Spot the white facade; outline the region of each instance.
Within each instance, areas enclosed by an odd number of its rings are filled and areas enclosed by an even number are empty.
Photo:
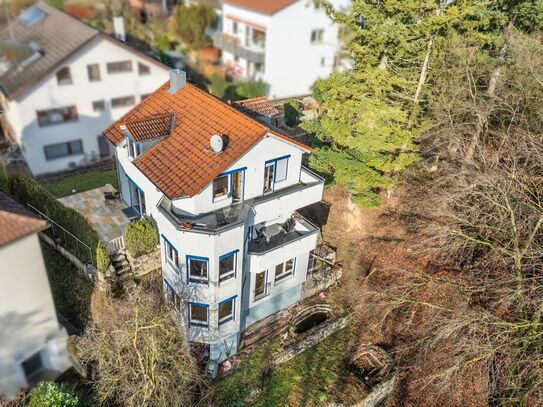
[[[222,49],[223,64],[235,75],[262,80],[268,85],[267,96],[273,99],[280,99],[311,94],[311,87],[317,79],[329,76],[334,69],[341,68],[340,53],[342,45],[338,26],[331,21],[323,7],[317,7],[312,0],[299,0],[273,14],[264,14],[225,2],[223,6],[222,21],[222,35],[216,38],[216,45]],[[351,2],[347,0],[332,0],[332,6],[345,11]]]
[[[169,79],[169,69],[161,64],[150,59],[103,35],[98,35],[88,44],[62,63],[58,69],[39,81],[21,96],[11,100],[4,98],[4,118],[7,123],[5,129],[20,148],[33,175],[56,172],[91,163],[99,159],[112,155],[108,143],[101,135],[103,130]],[[47,114],[42,113],[40,117],[54,123],[40,125],[37,113],[54,109],[64,109],[75,106],[77,119],[56,123],[55,112]],[[108,73],[107,63],[124,62],[130,61],[130,70],[125,72]],[[57,71],[68,67],[72,83],[60,84],[57,78]],[[87,66],[97,64],[99,79],[91,80]],[[124,102],[119,98],[127,98]]]
[[[145,214],[156,220],[161,237],[164,289],[170,300],[178,303],[181,324],[186,327],[190,341],[210,344],[212,360],[221,361],[236,353],[241,332],[251,324],[300,300],[302,284],[305,280],[310,252],[316,246],[318,230],[315,226],[295,214],[295,210],[321,200],[324,180],[302,167],[302,156],[307,150],[270,133],[254,146],[196,196],[170,200],[166,197],[136,168],[128,154],[126,141],[121,142],[116,149],[122,198],[138,210],[144,205]],[[257,233],[265,226],[277,230],[294,215],[297,220],[292,232],[280,242],[265,244],[256,242]],[[214,184],[223,176],[228,177],[228,194],[214,199]],[[191,266],[193,260],[206,265],[205,279],[194,275]],[[190,319],[192,308],[207,313],[205,325]],[[268,192],[264,192],[266,166],[276,172]],[[226,304],[233,307],[231,315],[224,315]],[[187,223],[193,226],[188,230],[182,225]],[[239,199],[234,203],[233,195],[238,195]],[[283,265],[279,272],[277,265]]]
[[[33,233],[1,247],[0,248],[0,393],[9,399],[14,397],[20,388],[27,388],[42,379],[52,380],[72,366],[72,361],[67,350],[67,332],[58,322],[37,234]]]

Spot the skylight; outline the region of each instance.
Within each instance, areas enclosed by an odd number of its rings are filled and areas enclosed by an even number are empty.
[[[44,11],[37,7],[32,7],[25,10],[20,14],[19,19],[26,27],[30,27],[38,22],[46,16]]]

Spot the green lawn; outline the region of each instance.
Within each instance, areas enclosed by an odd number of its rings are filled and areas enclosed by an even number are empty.
[[[305,407],[328,403],[335,400],[330,396],[345,384],[350,374],[345,362],[345,358],[350,341],[350,333],[348,327],[328,338],[297,356],[290,361],[280,365],[270,372],[265,373],[266,362],[276,351],[277,345],[272,343],[254,350],[250,358],[238,371],[218,382],[216,390],[219,406],[257,406],[261,407],[274,406]],[[247,400],[247,396],[255,389],[259,389],[260,393],[255,399]]]
[[[97,188],[109,183],[118,189],[118,181],[117,174],[115,170],[110,171],[92,172],[68,177],[58,181],[49,182],[44,185],[47,190],[57,197],[62,197]]]
[[[90,306],[93,289],[92,283],[75,268],[76,267],[46,243],[42,243],[42,251],[56,309],[75,326],[80,329],[84,329],[90,318]]]

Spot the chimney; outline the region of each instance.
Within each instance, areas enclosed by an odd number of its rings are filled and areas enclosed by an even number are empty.
[[[125,42],[126,40],[124,24],[124,20],[122,16],[117,16],[113,18],[114,35],[116,39],[122,42]]]
[[[168,91],[170,94],[174,94],[182,88],[186,83],[186,72],[178,68],[170,70],[170,89],[169,87]]]

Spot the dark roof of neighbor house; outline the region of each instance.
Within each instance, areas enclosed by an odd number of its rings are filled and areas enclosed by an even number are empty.
[[[47,228],[48,226],[47,222],[34,216],[21,205],[4,193],[0,191],[0,247],[8,244],[18,239],[26,236],[30,234],[39,232]]]
[[[273,117],[281,114],[280,112],[266,96],[236,101],[232,102],[233,107],[234,106],[244,113],[248,114],[254,117],[264,116],[267,117]]]
[[[270,134],[294,144],[308,152],[313,150],[303,144],[271,129],[242,113],[228,104],[188,83],[172,95],[169,91],[169,81],[104,131],[104,135],[115,145],[123,141],[125,137],[120,127],[134,121],[169,114],[175,114],[174,125],[170,135],[162,140],[136,159],[134,163],[141,172],[170,199],[186,196],[194,196],[200,192],[222,172],[228,168],[260,140]],[[214,135],[221,135],[226,145],[221,153],[215,153],[210,147],[210,138]]]
[[[39,80],[54,70],[63,61],[99,34],[97,30],[62,12],[42,1],[38,1],[36,5],[26,10],[8,26],[3,27],[0,33],[0,64],[4,64],[4,73],[0,73],[0,86],[7,97],[11,97],[22,88]],[[24,13],[39,15],[40,11],[45,14],[30,25],[23,21]],[[20,53],[21,49],[26,50],[24,54]]]
[[[289,6],[298,0],[224,0],[224,3],[233,5],[247,9],[264,14],[273,14]]]
[[[63,62],[92,41],[99,38],[110,41],[150,62],[167,69],[165,65],[145,54],[97,30],[75,18],[39,0],[35,5],[25,10],[7,26],[0,29],[0,88],[8,99],[14,99],[29,89],[36,83],[51,73],[60,68]]]

